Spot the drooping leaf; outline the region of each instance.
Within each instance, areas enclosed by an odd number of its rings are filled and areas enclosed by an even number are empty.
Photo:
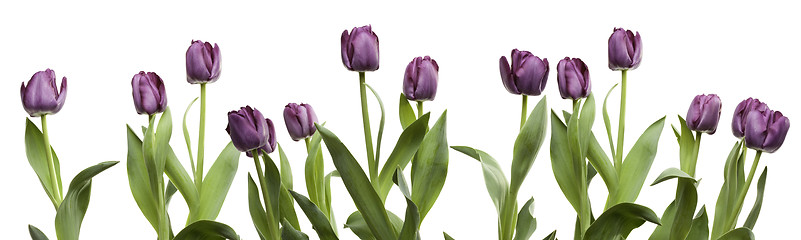
[[[619,180],[619,186],[617,194],[614,194],[614,203],[631,202],[636,200],[640,192],[657,152],[658,143],[664,124],[665,117],[662,117],[647,128],[631,149],[623,162],[620,173],[618,174]]]
[[[646,207],[631,203],[620,203],[610,208],[601,215],[587,230],[583,238],[584,240],[599,239],[625,239],[633,229],[637,228],[647,221],[658,225],[660,221],[659,217],[653,211]]]
[[[447,137],[447,111],[445,111],[439,119],[425,136],[418,150],[416,159],[412,162],[411,177],[412,182],[411,195],[411,200],[416,204],[415,208],[419,208],[419,221],[422,221],[433,206],[437,199],[444,185],[448,171],[449,151]]]
[[[374,158],[377,162],[380,158],[380,152],[383,135],[383,132],[385,124],[385,112],[383,102],[378,94],[369,84],[365,83],[364,84],[373,94],[376,98],[376,99],[379,104],[381,115],[379,123],[379,128],[376,140],[375,156]]]
[[[609,115],[607,109],[607,101],[613,89],[619,85],[615,84],[614,86],[610,88],[605,97],[604,100],[602,107],[602,112],[605,128],[607,132],[608,140],[612,157],[614,157],[615,153],[615,149],[612,134],[610,120]]]
[[[86,213],[90,199],[92,179],[93,177],[118,163],[118,161],[107,161],[87,168],[76,175],[71,182],[66,195],[63,201],[57,210],[55,224],[57,239],[62,240],[78,240],[80,229],[82,221]]]
[[[516,196],[523,181],[528,174],[541,147],[545,139],[547,128],[547,101],[544,96],[532,111],[517,137],[514,146],[514,151],[512,163],[510,188],[512,196]]]
[[[40,230],[36,227],[31,225],[28,225],[28,227],[29,233],[32,239],[33,240],[49,240],[47,236]]]
[[[743,226],[744,227],[753,230],[760,212],[761,210],[763,200],[767,174],[767,168],[766,166],[758,181],[757,188],[757,196],[754,205],[747,218]]]
[[[225,224],[209,220],[199,220],[189,225],[177,234],[173,240],[221,240],[226,239],[237,240],[240,238],[235,231],[229,226]]]
[[[515,233],[514,240],[528,240],[532,235],[536,229],[537,224],[536,219],[533,215],[534,207],[534,198],[530,198],[522,207],[518,216]]]
[[[671,179],[676,178],[691,180],[692,182],[696,182],[696,181],[693,177],[681,170],[676,168],[669,168],[660,173],[660,174],[651,185],[652,186]]]
[[[707,214],[704,206],[703,205],[693,220],[691,229],[686,238],[686,240],[709,240],[709,230]]]
[[[229,190],[238,167],[240,153],[230,141],[222,151],[209,170],[207,175],[203,180],[197,211],[192,219],[197,220],[211,220],[216,219]]]
[[[191,145],[191,141],[189,133],[187,126],[187,117],[190,110],[193,105],[198,99],[200,97],[197,97],[191,101],[188,105],[183,116],[182,126],[183,134],[187,149],[190,160],[191,168],[193,173],[196,171],[195,168],[192,148]]]
[[[285,219],[282,219],[281,235],[281,239],[284,240],[308,240],[309,238],[307,235],[295,229],[291,223]]]
[[[392,186],[392,177],[394,174],[396,167],[399,166],[403,169],[411,160],[414,155],[417,151],[425,136],[428,125],[430,114],[427,113],[407,127],[401,134],[393,150],[383,166],[378,176],[377,191],[383,202]]]
[[[306,215],[311,224],[321,240],[334,240],[338,239],[336,234],[333,229],[326,216],[317,206],[304,196],[291,190],[289,190],[290,193]]]
[[[662,240],[669,239],[676,211],[676,204],[674,199],[668,206],[664,211],[661,220],[662,224],[657,226],[652,233],[649,238],[649,240]]]
[[[467,155],[477,160],[481,163],[483,173],[486,187],[499,215],[501,212],[501,206],[505,200],[508,193],[509,187],[508,182],[500,166],[495,159],[483,151],[469,147],[463,146],[452,146],[451,148]]]
[[[410,125],[415,121],[416,121],[416,117],[413,109],[403,93],[400,94],[399,107],[399,116],[401,125],[403,129],[407,128]]]
[[[676,202],[676,211],[671,228],[670,240],[684,240],[692,227],[693,221],[692,221],[697,203],[697,191],[695,185],[695,181],[686,179],[679,179],[678,183],[675,204]]]
[[[755,238],[754,234],[753,233],[750,229],[742,227],[743,228],[738,228],[730,231],[725,234],[719,238],[717,239],[720,240],[754,240]]]

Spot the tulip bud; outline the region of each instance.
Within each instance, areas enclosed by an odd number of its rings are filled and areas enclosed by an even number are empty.
[[[692,102],[686,116],[686,122],[688,129],[696,131],[711,134],[715,133],[719,121],[721,110],[721,106],[722,104],[720,98],[715,94],[710,94],[708,95],[697,95]]]
[[[625,30],[621,28],[615,28],[608,41],[608,54],[609,68],[612,70],[633,70],[639,67],[642,57],[642,44],[640,36],[638,32],[636,34],[629,30]]]
[[[140,71],[138,74],[134,75],[132,82],[133,98],[135,107],[138,114],[146,114],[150,115],[163,112],[167,106],[167,98],[165,88],[162,80],[156,73]]]
[[[249,106],[245,106],[238,111],[232,111],[228,113],[228,125],[226,130],[230,136],[235,147],[240,151],[247,152],[266,145],[269,139],[269,125],[261,113],[257,110]]]
[[[286,126],[290,136],[294,141],[298,141],[304,139],[313,135],[316,130],[315,124],[317,122],[317,117],[311,105],[301,103],[303,104],[288,103],[285,107],[283,114]]]
[[[343,64],[348,70],[361,72],[370,71],[376,71],[379,67],[379,43],[377,35],[371,30],[371,25],[360,27],[354,27],[349,35],[347,30],[343,31],[341,38],[341,51]]]
[[[559,61],[557,68],[558,73],[557,78],[560,94],[563,99],[574,99],[574,100],[587,97],[591,92],[591,82],[588,68],[582,60],[578,58],[571,58],[567,57]]]
[[[732,121],[732,131],[735,137],[739,138],[743,138],[745,130],[747,117],[751,111],[764,112],[769,110],[767,104],[761,102],[757,99],[752,98],[748,98],[737,105],[734,114]]]
[[[220,50],[216,43],[212,46],[209,42],[203,42],[195,39],[191,44],[186,53],[186,63],[187,81],[192,84],[205,83],[213,83],[219,78],[221,69],[221,57]]]
[[[268,141],[265,145],[260,147],[259,150],[259,154],[262,154],[262,150],[263,151],[267,153],[272,153],[276,148],[277,142],[274,125],[272,121],[268,118],[265,119],[265,120],[267,124],[268,132]],[[252,151],[249,151],[245,152],[247,157],[253,157],[252,155]]]
[[[522,94],[534,96],[540,95],[545,88],[549,72],[549,62],[545,59],[541,59],[528,51],[520,51],[517,49],[513,49],[511,54],[512,62],[510,66],[505,55],[500,58],[500,70],[502,81],[508,92],[519,95]]]
[[[438,82],[438,72],[439,68],[437,62],[428,56],[423,57],[416,57],[407,65],[404,76],[403,89],[404,94],[408,100],[417,101],[421,101],[434,100],[436,94]]]
[[[20,92],[23,106],[26,112],[32,117],[36,117],[48,114],[54,114],[59,112],[63,106],[65,101],[67,90],[67,78],[63,76],[60,87],[60,91],[56,89],[56,77],[54,71],[50,69],[46,69],[45,71],[40,71],[34,74],[29,81],[27,87],[23,81]]]
[[[783,143],[790,126],[789,119],[783,115],[778,111],[768,110],[764,112],[754,111],[749,111],[745,125],[745,134],[744,138],[746,147],[762,151],[769,153],[772,153],[779,149]]]

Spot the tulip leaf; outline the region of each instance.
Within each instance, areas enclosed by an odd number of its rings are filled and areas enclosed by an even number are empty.
[[[127,174],[130,188],[133,196],[139,208],[145,217],[150,223],[154,230],[158,230],[158,201],[151,191],[151,184],[149,180],[149,174],[145,165],[143,154],[142,143],[130,126],[127,126],[127,135],[128,149],[126,167],[127,165]]]
[[[637,228],[647,221],[658,225],[660,221],[659,217],[650,209],[643,206],[631,203],[621,203],[611,207],[598,217],[587,230],[583,238],[584,240],[595,239],[625,239],[633,229]]]
[[[404,94],[402,93],[400,94],[399,105],[399,116],[401,125],[403,129],[405,129],[415,121],[417,120],[413,109],[411,105]]]
[[[591,134],[591,139],[589,144],[589,148],[587,152],[587,159],[592,166],[597,172],[604,182],[607,188],[608,192],[613,192],[617,191],[618,181],[617,173],[611,161],[603,150],[594,134]]]
[[[173,183],[172,181],[168,181],[165,192],[165,207],[168,207],[171,200],[174,195],[177,191],[177,189]]]
[[[672,225],[674,221],[676,210],[676,202],[674,199],[668,206],[664,211],[661,220],[662,224],[656,227],[650,236],[648,240],[662,240],[669,239],[670,237]]]
[[[556,230],[555,230],[552,232],[543,239],[544,240],[554,240],[558,239],[556,237]]]
[[[159,120],[157,128],[155,134],[155,146],[156,154],[154,158],[155,162],[156,171],[158,179],[163,183],[163,175],[169,153],[172,151],[169,146],[169,141],[171,137],[172,131],[172,125],[171,112],[168,106],[162,114]]]
[[[693,131],[688,128],[685,120],[680,116],[678,116],[679,121],[681,126],[681,133],[679,137],[680,153],[680,165],[682,169],[689,171],[688,169],[695,169],[697,157],[698,149],[696,149],[696,140],[693,135]],[[691,172],[688,175],[693,176],[695,173]]]
[[[426,134],[430,113],[426,113],[413,123],[404,129],[397,141],[396,145],[383,166],[378,176],[377,191],[383,202],[392,186],[392,178],[398,165],[402,170],[409,163],[417,151]]]
[[[616,84],[610,88],[606,95],[602,106],[604,123],[608,138],[610,149],[613,158],[615,155],[615,148],[612,135],[610,120],[609,115],[607,109],[607,102],[608,98],[613,90],[619,85],[617,84]]]
[[[515,141],[513,158],[512,163],[510,191],[512,196],[516,196],[523,181],[527,176],[544,141],[547,129],[547,102],[544,96],[535,107],[521,129]]]
[[[175,154],[172,149],[168,149],[168,154],[165,167],[164,172],[175,186],[175,187],[183,196],[191,211],[195,211],[196,206],[199,199],[199,194],[195,186],[191,177],[188,173]]]
[[[331,181],[330,182],[331,177],[339,177],[339,173],[335,170],[332,171],[324,177],[324,183],[323,188],[324,186],[325,200],[325,207],[330,210],[332,209],[331,200],[331,189],[330,185]],[[337,227],[335,218],[333,214],[333,211],[329,211],[326,215],[335,234],[336,232],[337,234]]]
[[[189,159],[190,157],[190,162],[193,173],[196,171],[193,157],[193,153],[191,145],[191,141],[189,133],[187,126],[187,117],[190,110],[193,105],[198,99],[200,97],[197,97],[191,101],[188,105],[185,111],[183,118],[183,122],[182,127],[184,139],[186,143]]]
[[[279,192],[279,204],[280,218],[285,219],[291,224],[295,230],[300,230],[300,226],[294,206],[294,201],[288,190],[292,189],[293,185],[292,173],[290,164],[280,144],[277,144],[280,158],[280,170],[281,186]]]
[[[324,164],[321,146],[322,138],[317,130],[312,136],[307,146],[308,154],[306,159],[304,172],[305,176],[305,182],[310,200],[314,203],[321,207],[322,211],[327,214],[331,211],[323,204],[324,200],[324,189],[322,189],[324,170]]]
[[[716,202],[714,218],[712,224],[711,239],[717,239],[725,233],[724,231],[728,231],[727,226],[724,226],[729,218],[733,217],[731,211],[735,208],[734,204],[739,193],[738,162],[741,158],[741,142],[736,142],[732,148],[724,166],[724,182],[719,193],[719,195]]]
[[[409,185],[406,180],[401,169],[397,167],[395,177],[396,183],[406,199],[407,205],[406,213],[403,225],[400,232],[398,239],[401,240],[416,240],[419,236],[419,226],[422,219],[418,208],[412,199],[412,197],[409,189]],[[445,148],[447,152],[447,147],[445,147]],[[413,167],[414,170],[414,164]]]
[[[304,212],[312,225],[314,230],[317,232],[319,239],[324,240],[334,240],[338,239],[336,234],[328,220],[323,212],[313,203],[309,199],[302,195],[291,190],[289,192]]]
[[[281,239],[284,240],[307,240],[310,238],[305,234],[295,229],[291,223],[285,219],[282,219],[281,235]]]
[[[743,227],[742,228],[738,228],[730,231],[725,234],[719,238],[717,239],[720,240],[754,240],[755,238],[754,234],[753,233],[750,229]]]
[[[676,207],[673,221],[670,227],[670,240],[684,240],[692,227],[693,221],[692,221],[697,203],[697,191],[695,185],[695,181],[686,179],[679,179],[677,186],[676,201],[675,199]]]
[[[363,217],[360,212],[356,211],[349,216],[344,226],[345,228],[349,228],[359,239],[366,240],[372,240],[376,239],[373,235]],[[393,213],[387,210],[387,213],[394,229],[398,231],[402,230],[402,227],[404,223],[403,220]]]
[[[83,170],[74,177],[69,186],[67,194],[57,210],[55,224],[57,239],[62,240],[75,240],[79,239],[79,234],[82,221],[86,213],[90,199],[92,180],[93,177],[118,163],[118,161],[107,161],[87,168]]]
[[[655,179],[655,181],[650,185],[653,186],[662,182],[665,181],[675,178],[685,179],[689,180],[693,182],[697,182],[696,181],[693,177],[681,170],[676,168],[669,168],[665,170]]]
[[[523,206],[520,211],[518,215],[517,223],[516,223],[514,240],[528,240],[536,229],[537,224],[536,220],[533,216],[534,206],[534,198],[530,198]]]
[[[412,163],[411,174],[412,186],[410,199],[416,204],[415,208],[419,208],[419,221],[422,221],[433,206],[442,190],[447,176],[449,160],[449,151],[447,137],[447,109],[437,121],[431,129],[425,136],[417,152],[416,158]]]
[[[747,218],[743,227],[753,230],[759,214],[761,210],[763,200],[767,174],[767,168],[766,166],[758,181],[757,188],[757,196],[754,205]]]
[[[574,157],[569,146],[568,137],[568,127],[564,125],[553,110],[550,118],[552,118],[551,123],[552,128],[551,132],[550,153],[551,163],[553,172],[559,186],[565,196],[574,208],[575,212],[579,212],[581,208],[583,181],[582,170],[584,162]],[[571,115],[571,121],[575,118]]]
[[[293,178],[292,173],[291,166],[288,159],[283,150],[280,143],[277,143],[280,163],[280,167],[281,183],[285,188],[289,190],[293,189]]]
[[[240,238],[235,231],[229,226],[225,224],[209,220],[199,220],[189,225],[177,234],[173,240],[219,240],[228,239],[237,240]]]
[[[695,217],[692,222],[692,226],[690,231],[685,239],[688,240],[709,240],[709,234],[708,219],[706,211],[703,205]]]
[[[464,146],[452,146],[451,148],[467,155],[477,160],[481,163],[484,178],[486,187],[492,200],[495,205],[496,210],[498,214],[501,214],[501,209],[502,205],[506,200],[509,188],[508,182],[500,166],[495,159],[486,153],[480,150]]]
[[[275,222],[274,218],[268,217],[264,207],[260,199],[260,195],[259,190],[256,184],[253,180],[250,174],[248,174],[248,203],[250,215],[257,232],[262,239],[265,239],[270,236],[271,232],[278,228],[278,223]]]
[[[618,190],[614,195],[614,198],[609,198],[614,201],[612,203],[632,202],[636,200],[640,192],[657,152],[658,143],[664,124],[665,117],[662,117],[647,128],[631,149],[623,162],[620,173],[618,174],[620,187],[619,185]]]
[[[55,208],[59,208],[56,204],[57,192],[62,192],[60,173],[60,167],[59,162],[52,147],[50,149],[53,156],[53,162],[55,169],[55,173],[59,186],[52,186],[51,178],[45,148],[43,134],[35,124],[26,118],[25,143],[25,147],[26,153],[29,163],[38,177],[46,193],[53,203]],[[55,191],[57,187],[59,190]]]
[[[384,107],[383,102],[378,94],[369,84],[365,83],[363,83],[373,94],[376,98],[380,108],[381,114],[379,125],[379,128],[376,141],[375,156],[374,158],[377,162],[379,158],[380,160],[380,152],[383,135],[383,132],[385,124],[385,111]]]
[[[199,198],[198,206],[194,215],[193,220],[212,220],[216,218],[219,213],[237,170],[239,161],[240,153],[230,141],[222,151],[209,170],[206,178],[203,179],[202,187]]]
[[[317,129],[320,133],[332,157],[334,164],[340,175],[346,188],[350,194],[358,210],[364,217],[373,235],[379,240],[397,239],[397,232],[392,226],[383,203],[381,199],[374,189],[362,168],[353,156],[336,135],[321,125],[316,124]]]
[[[29,233],[31,237],[32,240],[49,240],[48,238],[41,230],[34,226],[30,225],[28,225]]]
[[[444,238],[446,240],[455,240],[455,239],[445,232],[443,232]]]

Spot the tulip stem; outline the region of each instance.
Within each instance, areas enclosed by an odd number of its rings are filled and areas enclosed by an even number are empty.
[[[374,157],[370,125],[368,109],[366,96],[365,77],[365,72],[359,72],[360,85],[359,83],[360,91],[361,105],[364,135],[366,147],[370,180],[372,181],[376,179],[378,170]]]
[[[617,140],[617,144],[616,148],[617,152],[614,157],[615,157],[615,167],[618,174],[621,170],[623,160],[624,138],[626,101],[627,81],[627,70],[622,70],[621,92],[620,107],[619,124]]]
[[[205,130],[206,108],[206,83],[200,83],[200,116],[199,127],[198,142],[197,163],[197,167],[194,174],[195,179],[195,185],[198,191],[201,191],[202,185],[203,176],[204,168],[204,156]]]
[[[270,199],[268,195],[268,191],[264,173],[263,173],[259,159],[259,148],[252,150],[252,154],[256,168],[257,172],[258,179],[261,186],[261,190],[265,208],[268,219],[274,219],[273,216],[278,213],[272,212],[271,204]],[[275,226],[266,226],[272,230],[268,231],[274,236],[265,236],[269,239],[280,239],[278,226],[274,225]],[[274,224],[278,224],[273,221],[267,221],[269,225]],[[265,155],[265,161],[268,159]],[[266,161],[265,163],[265,169],[266,167]]]
[[[527,109],[527,95],[523,94],[521,94],[522,96],[522,107],[521,116],[520,129],[522,130],[523,127],[526,121]]]
[[[57,175],[55,167],[54,160],[49,140],[47,124],[46,118],[46,114],[41,116],[42,131],[44,143],[44,149],[45,147],[48,169],[52,186],[52,190],[55,195],[51,199],[56,209],[57,210],[62,200],[61,188],[58,183],[58,179],[61,177]]]
[[[762,154],[762,150],[758,150],[756,154],[753,162],[748,176],[744,186],[742,190],[740,191],[735,207],[732,211],[733,215],[730,215],[726,225],[725,224],[726,230],[723,232],[733,229],[736,224],[737,217],[741,211],[743,203],[753,179],[757,166]]]
[[[700,149],[700,141],[701,143],[702,132],[698,131],[699,132],[696,132],[695,144],[693,150],[692,162],[687,166],[687,169],[681,169],[686,171],[686,173],[693,177],[695,177],[695,173],[698,156]]]
[[[423,101],[417,101],[417,118],[419,119],[423,114]]]
[[[304,138],[306,149],[308,154],[309,152],[310,154],[310,149],[311,151],[310,146],[311,148],[310,143],[310,137],[306,137],[308,138]]]

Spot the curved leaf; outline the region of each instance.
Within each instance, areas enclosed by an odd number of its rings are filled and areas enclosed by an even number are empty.
[[[693,216],[697,203],[698,198],[697,191],[694,180],[683,179],[679,179],[677,186],[675,201],[676,205],[676,212],[672,223],[670,227],[670,240],[684,240],[691,229],[693,224]]]
[[[235,231],[229,226],[225,224],[209,220],[199,220],[189,225],[176,235],[173,240],[219,240],[226,239],[237,240],[240,238]]]
[[[454,240],[454,238],[450,236],[450,235],[445,232],[443,232],[444,238],[446,240]]]
[[[278,149],[280,160],[280,176],[281,186],[279,192],[279,204],[280,218],[285,219],[290,223],[295,230],[300,230],[300,226],[294,206],[294,201],[288,191],[288,190],[293,188],[293,183],[291,166],[279,142]]]
[[[757,196],[754,205],[747,218],[743,226],[744,227],[753,230],[759,214],[761,210],[763,200],[767,174],[767,168],[766,166],[758,181],[757,188]]]
[[[395,170],[399,165],[401,169],[405,168],[417,151],[426,134],[430,114],[427,113],[413,123],[402,132],[393,150],[379,173],[377,185],[377,191],[383,202],[392,186],[392,177],[395,172]]]
[[[400,168],[397,168],[395,176],[396,183],[399,187],[401,191],[406,199],[407,205],[406,213],[403,225],[399,235],[399,240],[414,240],[419,238],[419,227],[421,220],[420,214],[416,205],[413,201],[410,195],[409,186]]]
[[[313,203],[318,204],[323,212],[327,214],[331,211],[323,204],[324,200],[324,189],[321,189],[323,183],[324,173],[324,164],[321,146],[322,138],[317,130],[310,139],[311,139],[307,145],[308,154],[305,163],[305,167],[304,171],[306,188],[310,199]]]
[[[659,140],[664,124],[665,117],[662,117],[647,128],[631,149],[623,162],[620,173],[618,175],[620,184],[617,192],[614,196],[612,203],[632,202],[636,200],[639,194],[656,155]]]
[[[28,225],[28,227],[29,233],[32,239],[33,240],[49,240],[47,236],[40,230],[36,227],[31,225]]]
[[[376,164],[379,159],[382,140],[383,136],[383,132],[385,124],[385,112],[383,102],[378,94],[369,84],[365,83],[364,84],[373,94],[376,98],[380,108],[381,114],[378,133],[377,136],[376,143],[375,156]]]
[[[170,180],[175,186],[176,189],[180,192],[191,212],[195,209],[200,196],[194,184],[192,179],[174,153],[172,149],[168,149],[168,154],[165,167],[164,172]]]
[[[324,240],[334,240],[338,239],[336,234],[333,229],[326,216],[317,206],[304,196],[289,189],[289,192],[297,202],[306,215],[309,221],[312,225],[314,230],[317,232],[319,239]]]
[[[509,188],[508,182],[500,166],[495,159],[486,153],[480,150],[464,146],[453,146],[450,148],[463,153],[479,161],[481,164],[486,187],[498,213],[501,214],[501,205],[505,202]]]
[[[613,158],[615,154],[615,148],[612,135],[611,128],[610,120],[607,109],[607,101],[613,89],[618,86],[617,82],[615,85],[610,88],[605,97],[604,100],[602,107],[602,111],[604,123],[608,138],[610,148],[612,155]]]
[[[403,129],[407,128],[410,125],[415,121],[417,120],[413,109],[411,105],[406,98],[406,96],[402,93],[400,94],[399,107],[399,116],[401,125]]]
[[[416,158],[412,163],[411,176],[412,186],[410,199],[416,204],[415,208],[419,208],[419,221],[422,221],[433,206],[442,190],[446,179],[448,169],[449,155],[447,136],[447,109],[439,119],[425,136],[417,152]]]
[[[736,142],[732,148],[724,166],[724,182],[719,193],[715,206],[715,212],[712,224],[711,239],[716,239],[723,235],[728,229],[724,225],[728,218],[732,217],[731,209],[733,209],[739,191],[738,162],[742,157],[742,155],[740,151],[742,146],[741,142]]]
[[[515,141],[513,158],[512,162],[510,190],[512,196],[516,196],[523,181],[527,176],[544,141],[547,129],[547,101],[544,96],[538,103],[532,111],[528,119],[520,131]]]
[[[197,220],[211,220],[216,219],[229,190],[238,167],[240,153],[230,141],[222,151],[209,170],[207,176],[203,179],[202,188],[200,192],[200,196],[197,209],[192,219]]]
[[[366,240],[372,240],[376,239],[372,234],[363,217],[358,211],[354,212],[348,217],[344,226],[345,228],[349,228],[359,239]],[[394,229],[400,232],[404,223],[403,220],[393,213],[389,211],[386,211],[392,224]]]
[[[262,239],[266,239],[266,238],[271,236],[269,231],[275,231],[275,229],[278,229],[278,224],[273,217],[268,217],[264,207],[260,199],[260,195],[259,190],[257,186],[253,180],[250,174],[248,174],[248,203],[250,215],[257,232]]]
[[[568,127],[564,125],[555,112],[551,112],[551,128],[550,157],[553,172],[559,186],[565,196],[576,212],[579,212],[582,199],[582,184],[581,167],[577,164],[583,164],[583,160],[576,163],[568,144]]]
[[[556,230],[555,230],[552,232],[543,239],[544,240],[556,240]]]
[[[584,240],[599,239],[625,239],[633,229],[637,228],[647,221],[658,225],[660,221],[658,216],[654,212],[648,208],[643,206],[631,203],[620,203],[610,208],[601,215],[587,230],[583,238]]]
[[[309,238],[307,235],[293,228],[292,224],[290,223],[285,219],[283,219],[281,223],[282,223],[281,232],[281,239],[284,240],[308,240]]]
[[[131,128],[127,125],[127,135],[128,149],[126,167],[129,184],[132,194],[141,212],[150,223],[154,230],[158,230],[158,201],[151,191],[151,185],[149,179],[149,174],[146,167],[143,156],[142,143]]]
[[[197,97],[191,101],[188,105],[183,116],[182,128],[183,132],[184,139],[186,143],[188,154],[188,155],[190,159],[191,168],[193,173],[196,171],[195,168],[192,149],[191,144],[191,140],[189,134],[189,132],[187,126],[187,117],[190,110],[193,105],[199,98],[200,97]]]
[[[515,233],[514,240],[528,240],[532,235],[536,229],[537,224],[536,220],[533,216],[534,206],[534,198],[530,198],[522,207],[518,216]]]
[[[67,193],[63,201],[57,211],[55,225],[57,239],[62,240],[77,240],[79,236],[80,227],[87,210],[90,198],[92,178],[107,169],[117,164],[119,161],[107,161],[87,168],[76,175],[71,182]]]
[[[709,230],[707,212],[706,214],[705,206],[702,206],[698,213],[693,220],[691,229],[686,238],[686,240],[709,240]]]
[[[717,239],[720,240],[754,240],[755,238],[754,234],[753,233],[750,229],[746,228],[738,228],[728,232],[719,238]]]
[[[687,179],[693,181],[691,182],[696,182],[696,181],[693,177],[681,170],[676,168],[669,168],[660,173],[660,174],[651,185],[652,186],[653,186],[664,181],[666,181],[675,178]]]
[[[56,202],[56,198],[58,194],[54,186],[52,186],[51,180],[44,142],[43,134],[36,125],[27,118],[26,119],[25,142],[26,157],[27,156],[29,163],[38,177],[46,193],[57,210],[58,207]],[[58,188],[61,189],[60,168],[58,159],[55,155],[55,152],[51,145],[51,150],[53,153],[53,162],[55,166],[55,174],[58,179],[59,184]]]

